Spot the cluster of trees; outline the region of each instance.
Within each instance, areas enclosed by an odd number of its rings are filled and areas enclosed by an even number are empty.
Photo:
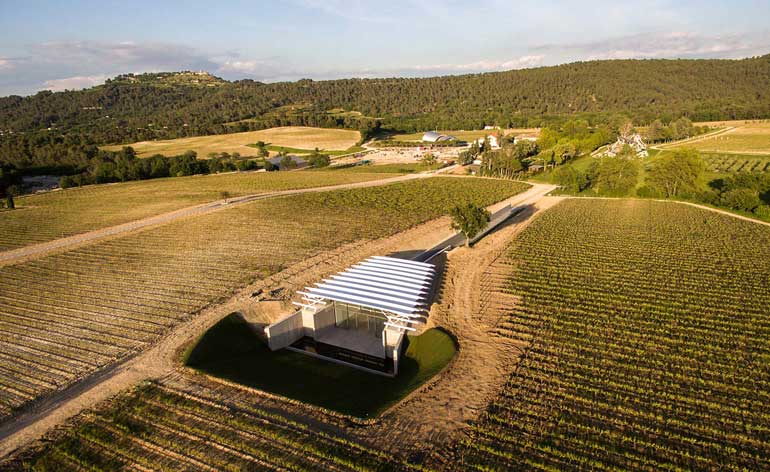
[[[646,169],[646,178],[640,187],[641,164],[638,160],[606,157],[595,159],[586,171],[582,172],[572,166],[564,166],[554,170],[554,180],[568,192],[573,193],[589,191],[602,196],[616,196],[620,197],[634,195],[645,198],[663,198],[684,199],[754,214],[763,219],[770,221],[770,173],[738,173],[722,178],[711,180],[704,189],[704,174],[706,167],[704,161],[696,150],[683,149],[664,155]]]
[[[700,195],[702,200],[707,203],[745,212],[751,212],[763,219],[770,221],[770,173],[736,173],[726,178],[714,179],[709,184],[709,189]]]
[[[501,149],[484,151],[482,146],[483,157],[480,171],[481,175],[492,176],[496,176],[513,177],[527,169],[530,159],[534,156],[538,154],[538,146],[535,142],[529,141],[520,141],[510,145],[510,141],[504,141]]]
[[[128,181],[224,172],[254,170],[259,167],[256,161],[247,159],[239,159],[218,157],[207,159],[198,159],[195,151],[189,151],[180,156],[170,157],[155,155],[148,158],[138,158],[133,148],[125,147],[119,152],[100,151],[79,174],[61,176],[60,184],[62,188],[92,184]]]
[[[306,157],[309,166],[313,168],[321,168],[330,166],[331,161],[330,157],[326,154],[322,154],[318,148],[315,148],[313,152]]]
[[[694,126],[691,120],[685,117],[683,117],[665,124],[659,119],[652,121],[648,127],[645,137],[647,141],[653,143],[671,141],[683,139],[702,134],[711,130],[708,126]]]
[[[546,127],[542,129],[537,142],[540,151],[534,159],[537,163],[546,167],[559,165],[584,154],[590,153],[601,146],[609,143],[617,138],[617,131],[622,124],[623,118],[618,116],[598,125],[591,126],[588,121],[580,119],[570,120],[559,126]]]
[[[542,128],[539,139],[535,142],[524,140],[516,141],[514,136],[498,138],[502,149],[492,150],[486,141],[479,147],[475,142],[469,150],[460,154],[460,162],[467,163],[482,155],[481,175],[514,176],[521,172],[526,171],[529,166],[536,164],[546,167],[556,167],[582,155],[587,154],[615,139],[617,132],[614,123],[622,121],[620,116],[606,123],[593,126],[586,120],[569,120],[559,125]]]
[[[415,131],[431,129],[477,129],[490,122],[501,126],[537,126],[563,123],[566,118],[581,117],[593,126],[616,113],[628,113],[636,123],[649,124],[656,118],[669,123],[684,115],[693,120],[750,119],[770,117],[770,55],[742,60],[644,60],[596,61],[505,72],[429,78],[348,79],[316,82],[310,80],[265,84],[249,80],[230,82],[214,79],[203,81],[217,86],[201,86],[200,79],[188,74],[146,74],[116,79],[85,91],[41,92],[29,97],[0,97],[0,158],[21,167],[60,165],[60,161],[84,159],[82,146],[223,133],[287,125],[359,128],[365,141],[383,126],[392,130]],[[331,113],[334,108],[361,113]],[[554,149],[554,160],[564,154]]]

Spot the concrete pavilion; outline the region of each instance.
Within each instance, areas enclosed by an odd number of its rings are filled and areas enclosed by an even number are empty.
[[[269,346],[273,350],[284,348],[385,375],[396,376],[406,331],[412,331],[425,321],[437,270],[433,264],[383,256],[373,256],[321,282],[297,292],[303,298],[294,304],[300,309],[265,328]]]

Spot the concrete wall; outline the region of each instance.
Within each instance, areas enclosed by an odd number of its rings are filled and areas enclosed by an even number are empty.
[[[303,317],[301,312],[297,312],[266,327],[265,332],[268,341],[268,345],[271,350],[277,350],[289,346],[304,335],[303,322]]]
[[[324,330],[335,326],[335,318],[334,305],[330,304],[329,306],[315,314],[314,322],[315,324],[315,336],[320,335]]]

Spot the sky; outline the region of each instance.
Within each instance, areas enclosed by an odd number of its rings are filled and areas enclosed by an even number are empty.
[[[418,77],[529,68],[585,60],[627,58],[738,58],[770,54],[770,0],[696,1],[597,0],[568,1],[486,0],[469,1],[407,0],[371,1],[353,0],[196,1],[131,0],[72,1],[0,0],[0,96],[32,94],[41,90],[79,89],[96,85],[117,74],[200,69],[229,80],[248,79],[270,82],[307,78],[318,80],[348,77]]]

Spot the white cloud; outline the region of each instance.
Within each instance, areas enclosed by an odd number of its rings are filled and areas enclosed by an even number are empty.
[[[638,34],[570,45],[547,45],[534,48],[534,50],[544,52],[570,54],[582,60],[613,59],[695,58],[736,58],[764,54],[770,49],[770,34],[766,33],[713,35],[705,35],[687,31],[673,31],[660,33]]]
[[[104,83],[108,77],[105,75],[98,75],[94,76],[77,76],[65,78],[48,80],[44,82],[45,89],[53,91],[78,90],[95,86]]]
[[[94,66],[104,71],[106,68],[117,69],[133,68],[139,70],[177,70],[181,68],[198,69],[212,69],[217,66],[206,54],[194,48],[170,43],[138,43],[130,41],[120,42],[72,41],[48,42],[33,46],[34,61],[50,65],[63,64],[67,65],[76,64],[84,68]]]
[[[446,72],[472,72],[497,71],[535,67],[543,64],[545,57],[544,55],[527,55],[522,57],[506,60],[483,60],[474,62],[458,64],[440,64],[420,65],[410,68],[415,71]]]
[[[8,70],[13,69],[14,65],[10,59],[6,58],[0,57],[0,70]]]

